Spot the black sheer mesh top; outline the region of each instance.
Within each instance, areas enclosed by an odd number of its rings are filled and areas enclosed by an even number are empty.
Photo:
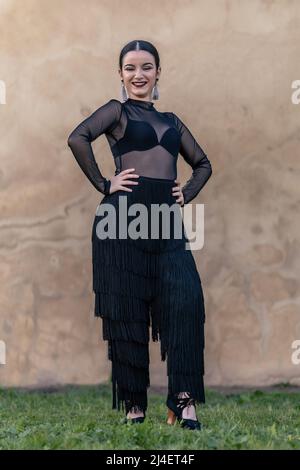
[[[193,200],[210,177],[212,172],[211,164],[206,155],[191,133],[178,116],[171,112],[160,112],[155,109],[153,102],[129,98],[128,100],[122,103],[114,98],[110,100],[95,111],[72,131],[68,138],[68,145],[82,170],[97,190],[106,195],[110,193],[111,181],[103,176],[96,162],[91,144],[100,134],[105,134],[113,156],[116,168],[115,175],[126,169],[135,168],[134,173],[143,176],[158,178],[177,179],[177,160],[179,152],[192,168],[192,175],[182,188],[185,204]]]

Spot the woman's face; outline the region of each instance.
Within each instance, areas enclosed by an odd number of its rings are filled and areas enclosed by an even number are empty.
[[[138,99],[142,99],[147,101],[151,101],[151,96],[152,90],[156,83],[156,78],[159,78],[161,67],[157,71],[154,57],[151,53],[141,50],[136,51],[130,51],[124,55],[123,59],[122,70],[119,70],[120,75],[123,80],[124,85],[127,91],[128,98]]]

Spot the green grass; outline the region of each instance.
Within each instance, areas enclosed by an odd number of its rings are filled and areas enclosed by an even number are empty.
[[[60,391],[52,392],[23,391],[14,389],[0,389],[0,449],[98,449],[127,450],[154,449],[158,450],[235,449],[300,449],[300,393],[252,391],[229,395],[222,394],[211,390],[206,390],[206,404],[197,408],[198,419],[204,424],[203,431],[192,431],[180,428],[179,424],[172,426],[165,424],[166,416],[165,395],[149,394],[149,403],[145,422],[141,424],[122,424],[125,413],[111,409],[111,387],[109,383],[101,386],[70,386]]]

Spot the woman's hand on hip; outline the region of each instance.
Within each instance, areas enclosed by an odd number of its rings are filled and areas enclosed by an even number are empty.
[[[135,181],[130,181],[131,178],[137,178],[140,176],[134,173],[133,172],[134,168],[130,168],[132,169],[123,170],[118,174],[110,178],[111,184],[110,189],[110,193],[108,194],[111,194],[117,191],[121,190],[129,192],[132,192],[132,189],[126,187],[125,184],[128,185],[138,185],[139,183]]]
[[[176,178],[175,182],[177,185],[172,188],[172,190],[173,196],[177,197],[176,201],[182,208],[184,205],[184,196],[181,189],[180,184],[180,183]]]

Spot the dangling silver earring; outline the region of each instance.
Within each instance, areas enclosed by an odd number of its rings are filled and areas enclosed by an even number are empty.
[[[123,81],[122,80],[121,91],[121,99],[123,102],[127,101],[128,97],[127,91],[124,85]]]
[[[151,99],[156,100],[160,99],[159,98],[159,91],[157,85],[156,83],[152,90],[151,97]]]

